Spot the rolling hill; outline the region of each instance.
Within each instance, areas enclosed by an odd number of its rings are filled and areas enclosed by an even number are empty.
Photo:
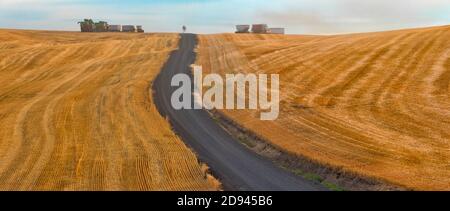
[[[200,42],[198,64],[202,65],[204,71],[222,74],[231,73],[257,73],[280,74],[281,108],[280,119],[270,122],[260,121],[258,111],[245,110],[223,111],[225,115],[267,140],[273,145],[287,152],[311,159],[324,165],[335,167],[345,172],[353,173],[408,188],[422,190],[450,190],[450,26],[382,32],[329,36],[313,36],[238,34],[200,35]]]
[[[205,172],[205,166],[200,165],[195,156],[172,131],[168,123],[159,113],[153,103],[150,89],[152,80],[156,77],[170,52],[177,48],[179,36],[175,34],[153,34],[87,33],[5,30],[0,31],[0,190],[217,190],[217,182]]]

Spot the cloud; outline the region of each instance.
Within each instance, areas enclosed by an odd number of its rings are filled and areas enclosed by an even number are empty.
[[[285,7],[279,10],[267,9],[260,13],[257,18],[267,22],[288,27],[291,31],[305,33],[326,34],[386,30],[390,29],[450,24],[450,1],[446,0],[372,0],[374,1],[347,0],[278,0],[284,2]]]
[[[266,23],[275,27],[286,27],[289,33],[326,34],[384,30],[402,28],[450,24],[450,0],[444,0],[293,0],[142,0],[130,0],[126,1],[118,0],[0,0],[0,27],[9,28],[43,29],[62,30],[78,30],[77,21],[86,18],[92,18],[96,20],[104,20],[118,24],[130,24],[143,25],[147,31],[163,31],[174,32],[179,31],[180,25],[188,25],[190,32],[203,33],[232,32],[236,24]]]
[[[71,2],[71,0],[65,0],[67,1],[61,0],[1,0],[0,2],[0,6],[2,7],[21,6],[43,4],[61,3],[66,2]]]

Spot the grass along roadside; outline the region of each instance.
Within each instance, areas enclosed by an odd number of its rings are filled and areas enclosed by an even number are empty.
[[[372,178],[363,177],[354,173],[342,171],[342,169],[326,166],[306,158],[291,154],[270,144],[265,140],[250,130],[246,129],[223,114],[219,111],[214,110],[209,112],[213,119],[225,129],[232,136],[241,143],[256,153],[270,160],[280,167],[296,175],[308,180],[322,185],[332,191],[373,191],[377,190],[394,191],[400,191],[407,190],[406,188],[383,181]]]

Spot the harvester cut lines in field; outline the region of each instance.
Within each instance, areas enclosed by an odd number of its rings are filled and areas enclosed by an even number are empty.
[[[317,36],[230,34],[208,35],[200,36],[200,43],[198,64],[203,65],[204,71],[222,74],[236,72],[280,74],[281,96],[281,117],[275,122],[261,122],[256,117],[258,111],[223,111],[225,115],[261,136],[272,144],[288,152],[312,159],[326,166],[340,168],[344,171],[384,181],[410,189],[431,190],[450,189],[450,141],[449,102],[450,60],[449,54],[450,44],[450,26],[382,32],[327,36]]]
[[[207,174],[206,168],[199,163],[196,157],[172,131],[167,121],[160,116],[154,105],[150,90],[152,80],[159,72],[170,52],[177,48],[179,37],[175,34],[87,34],[67,32],[26,31],[14,30],[0,30],[0,127],[0,190],[217,190],[220,184]]]

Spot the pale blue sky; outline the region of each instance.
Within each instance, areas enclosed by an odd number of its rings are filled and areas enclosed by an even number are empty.
[[[76,22],[87,17],[97,20],[105,20],[113,24],[128,24],[143,25],[146,31],[157,32],[177,32],[183,24],[188,26],[189,31],[197,33],[211,33],[232,32],[236,24],[266,23],[274,27],[285,27],[290,34],[328,34],[386,30],[402,28],[442,25],[450,24],[450,0],[140,0],[11,0],[0,0],[0,28],[42,29],[57,30],[80,30]]]

